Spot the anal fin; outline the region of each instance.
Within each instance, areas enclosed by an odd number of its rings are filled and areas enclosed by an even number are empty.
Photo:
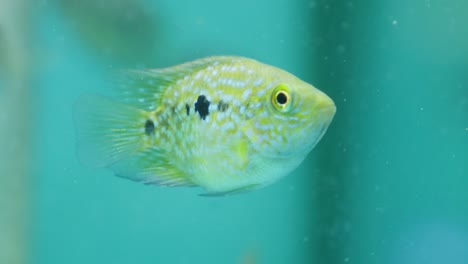
[[[211,197],[229,196],[231,195],[243,193],[251,191],[257,189],[259,186],[259,184],[251,184],[245,186],[230,190],[221,192],[211,192],[200,194],[199,193],[200,196]]]
[[[154,147],[141,152],[140,152],[121,160],[110,166],[116,175],[120,177],[147,184],[165,186],[194,186],[196,185],[173,164],[170,161],[166,153]]]

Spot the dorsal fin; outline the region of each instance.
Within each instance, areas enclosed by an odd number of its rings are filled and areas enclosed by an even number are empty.
[[[231,62],[239,57],[218,56],[220,57],[209,57],[167,68],[160,69],[120,70],[115,78],[116,86],[114,92],[116,98],[121,99],[124,103],[129,104],[137,108],[148,111],[152,111],[156,108],[164,94],[167,87],[176,84],[178,80],[182,79],[186,76],[190,76],[207,67]]]

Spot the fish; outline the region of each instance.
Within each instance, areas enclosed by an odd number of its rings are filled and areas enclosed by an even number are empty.
[[[168,186],[197,186],[203,188],[206,196],[222,196],[256,190],[271,184],[288,174],[298,167],[324,135],[336,112],[334,101],[323,92],[282,69],[247,58],[235,56],[213,56],[162,69],[132,69],[120,71],[116,80],[112,95],[82,94],[75,103],[74,116],[76,127],[78,158],[85,166],[109,168],[117,176],[151,185]]]

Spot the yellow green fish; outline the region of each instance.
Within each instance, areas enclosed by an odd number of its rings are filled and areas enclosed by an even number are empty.
[[[254,190],[274,182],[294,170],[305,158],[325,133],[336,111],[333,101],[324,93],[287,72],[251,59],[240,57],[222,56],[201,59],[165,69],[131,70],[125,71],[116,88],[118,95],[113,99],[97,95],[82,95],[76,104],[75,117],[77,128],[79,158],[85,164],[95,167],[109,167],[118,176],[149,184],[169,186],[200,186],[210,195],[221,195]]]

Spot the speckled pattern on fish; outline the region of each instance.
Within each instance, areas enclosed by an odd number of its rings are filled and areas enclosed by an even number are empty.
[[[119,176],[151,184],[174,186],[201,186],[211,195],[217,195],[241,192],[260,188],[282,177],[298,166],[323,135],[335,113],[335,107],[332,100],[319,90],[282,70],[247,58],[226,56],[205,58],[170,68],[150,70],[130,70],[122,72],[123,77],[116,88],[117,94],[115,100],[95,95],[83,95],[77,102],[75,115],[78,131],[78,146],[80,159],[86,164],[93,166],[109,167]]]

